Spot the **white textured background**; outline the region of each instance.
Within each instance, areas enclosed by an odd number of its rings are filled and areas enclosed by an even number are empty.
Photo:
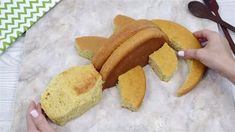
[[[2,55],[0,57],[0,132],[2,132],[9,131],[11,120],[12,122],[13,107],[15,100],[15,94],[18,77],[18,71],[19,67],[18,67],[21,61],[22,56],[21,58],[22,48],[24,43],[24,39],[23,37],[19,39],[18,40],[18,41]],[[235,8],[235,0],[218,0],[218,2],[220,6],[220,12],[223,19],[227,21],[233,25],[235,25],[235,14],[234,16]],[[235,33],[230,32],[232,35],[234,42],[235,40]]]

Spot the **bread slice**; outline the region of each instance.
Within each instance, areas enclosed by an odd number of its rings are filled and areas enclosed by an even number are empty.
[[[80,37],[76,38],[76,42],[75,46],[80,56],[85,58],[91,60],[92,58],[100,48],[101,47],[106,44],[108,43],[108,38],[101,37],[95,36],[87,36],[83,37]],[[122,15],[117,15],[114,20],[114,24],[115,28],[114,33],[116,33],[127,25],[135,21],[135,20],[129,17]]]
[[[80,56],[85,58],[90,59],[94,56],[99,49],[108,42],[108,39],[103,37],[92,36],[89,36],[85,37],[80,37],[76,38],[76,42],[75,46]]]
[[[103,88],[107,88],[111,87],[115,85],[118,79],[118,76],[124,73],[137,65],[144,66],[148,63],[148,56],[152,53],[160,48],[164,43],[168,41],[167,37],[159,28],[155,27],[156,28],[148,28],[140,31],[133,36],[129,38],[125,41],[116,49],[113,52],[107,60],[102,67],[100,71],[102,78],[105,82],[104,83]]]
[[[136,66],[136,67],[119,76],[118,79],[118,85],[121,98],[122,107],[126,108],[132,111],[137,111],[141,105],[145,95],[146,87],[146,80],[145,76],[144,71],[141,66]]]
[[[42,108],[45,112],[48,117],[55,123],[59,125],[63,125],[70,120],[79,116],[80,116],[96,104],[101,100],[102,92],[102,79],[100,75],[91,64],[89,65],[80,66],[76,67],[73,67],[61,73],[53,78],[50,82],[46,89],[43,93],[41,97],[41,101]]]
[[[92,59],[92,62],[95,67],[99,72],[101,68],[108,58],[116,48],[117,48],[124,42],[128,39],[133,36],[138,32],[147,28],[153,28],[157,27],[156,25],[149,21],[144,20],[141,20],[134,22],[126,26],[116,33],[112,35],[109,39],[108,45],[107,43],[106,46],[100,48],[99,50]]]
[[[201,48],[201,46],[199,42],[193,35],[189,30],[182,26],[178,24],[171,21],[165,20],[153,20],[152,22],[159,26],[162,30],[162,31],[166,33],[170,40],[170,41],[169,45],[176,50],[181,50],[193,48]],[[195,60],[188,59],[187,62],[189,70],[189,72],[185,81],[180,88],[176,91],[177,96],[181,96],[187,93],[193,89],[198,83],[201,79],[205,71],[205,66],[201,63],[199,61]]]
[[[137,21],[127,16],[123,15],[117,15],[114,19],[113,24],[114,22],[114,28],[115,26],[114,31],[115,32],[117,32],[123,28],[127,25],[129,25],[131,23]]]
[[[152,68],[154,71],[159,77],[162,81],[169,81],[175,72],[177,68],[178,60],[177,62],[177,57],[174,50],[171,47],[170,48],[166,42],[161,48],[153,53],[149,56],[149,63]]]

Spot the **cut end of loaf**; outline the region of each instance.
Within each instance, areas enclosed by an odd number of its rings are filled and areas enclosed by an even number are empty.
[[[167,82],[169,81],[171,77],[167,76],[163,73],[162,72],[158,65],[151,59],[149,59],[149,63],[151,67],[155,73],[159,78],[161,80]]]
[[[65,71],[53,78],[44,92],[41,97],[41,101],[42,108],[45,112],[48,117],[55,123],[59,125],[63,125],[70,120],[76,117],[80,116],[96,104],[101,100],[102,92],[102,79],[98,72],[94,69],[93,65],[84,65],[86,66],[73,67]]]
[[[175,72],[177,68],[178,61],[174,50],[169,47],[167,43],[165,43],[161,48],[153,53],[149,56],[149,63],[153,70],[158,76],[162,81],[169,81]]]

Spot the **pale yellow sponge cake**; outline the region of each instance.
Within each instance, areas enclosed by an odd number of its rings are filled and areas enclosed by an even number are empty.
[[[199,42],[193,35],[189,30],[182,26],[174,22],[166,20],[152,20],[152,22],[159,26],[163,32],[165,32],[169,38],[170,42],[170,46],[176,50],[181,50],[195,48],[201,48],[201,46]],[[176,91],[177,96],[181,96],[187,93],[193,89],[198,83],[202,78],[205,71],[205,67],[203,64],[196,60],[192,60],[188,59],[187,62],[189,70],[187,77],[185,81],[177,91],[177,93]]]
[[[91,60],[92,58],[100,48],[101,47],[107,43],[108,41],[108,39],[103,37],[93,36],[88,36],[84,37],[80,37],[76,38],[76,42],[75,46],[80,56],[88,59]]]
[[[181,25],[176,23],[172,21],[158,19],[156,20],[152,20],[152,22],[159,26],[163,32],[165,32],[169,38],[171,43],[168,44],[174,48],[174,49],[179,50],[186,49],[197,48],[201,48],[201,46],[199,42],[189,30]]]
[[[118,85],[121,98],[122,107],[126,108],[132,111],[137,111],[141,105],[145,95],[146,87],[146,80],[143,68],[140,66],[136,66],[136,67],[131,69],[118,77]]]
[[[79,116],[80,116],[100,101],[102,96],[102,79],[100,74],[96,71],[92,64],[88,65],[73,67],[61,73],[53,78],[50,82],[46,89],[43,93],[41,97],[41,101],[42,108],[48,117],[55,123],[59,125],[63,125],[70,120]]]
[[[177,57],[174,50],[171,47],[170,48],[166,42],[161,48],[153,53],[149,56],[149,63],[152,68],[154,71],[162,81],[169,81],[175,72],[177,68],[178,60],[177,62]]]

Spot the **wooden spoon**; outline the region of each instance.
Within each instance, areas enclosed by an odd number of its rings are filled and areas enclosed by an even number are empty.
[[[192,14],[200,18],[203,18],[211,20],[219,24],[220,24],[234,32],[235,32],[235,27],[234,27],[213,14],[212,13],[208,7],[202,3],[197,1],[193,1],[189,3],[188,6],[189,9]]]
[[[204,2],[207,6],[215,15],[216,16],[220,18],[221,20],[222,18],[220,16],[219,11],[218,13],[219,7],[219,6],[216,1],[217,0],[203,0]],[[225,36],[228,41],[231,48],[234,54],[235,54],[235,45],[232,38],[231,37],[228,31],[225,27],[220,25],[222,30],[223,31]]]

